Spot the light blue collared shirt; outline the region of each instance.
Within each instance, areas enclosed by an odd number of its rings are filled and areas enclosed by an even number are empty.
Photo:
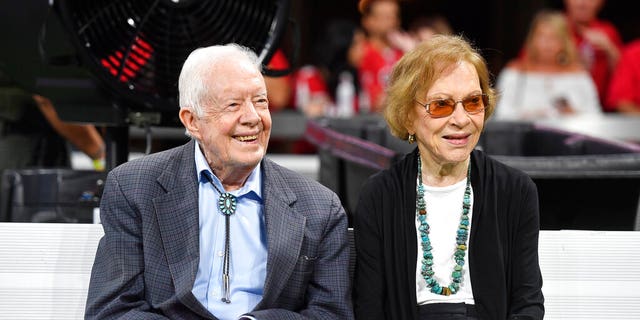
[[[239,316],[252,310],[262,298],[266,275],[267,245],[265,223],[262,207],[263,201],[261,194],[261,170],[259,165],[254,169],[241,189],[229,192],[237,197],[237,210],[230,218],[230,304],[222,302],[223,293],[222,269],[224,256],[225,234],[225,218],[218,208],[217,204],[220,194],[214,189],[206,175],[208,175],[219,190],[225,192],[220,180],[212,172],[198,144],[195,150],[196,171],[199,184],[199,249],[200,257],[198,269],[192,292],[199,301],[214,315],[221,320],[238,319]]]

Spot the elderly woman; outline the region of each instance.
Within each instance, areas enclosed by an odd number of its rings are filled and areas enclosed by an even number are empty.
[[[485,61],[465,40],[457,36],[436,36],[406,54],[394,68],[390,81],[385,117],[392,133],[398,137],[417,144],[417,148],[389,168],[371,177],[364,185],[354,219],[357,259],[354,288],[356,319],[542,319],[544,312],[541,275],[538,260],[539,211],[536,186],[526,174],[492,159],[479,150],[474,150],[484,126],[494,109],[495,94],[491,86]]]

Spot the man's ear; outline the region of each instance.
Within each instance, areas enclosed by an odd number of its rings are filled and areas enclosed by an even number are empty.
[[[187,108],[181,108],[179,111],[179,116],[180,120],[191,136],[197,139],[201,138],[199,132],[199,127],[197,123],[197,118],[191,109]]]

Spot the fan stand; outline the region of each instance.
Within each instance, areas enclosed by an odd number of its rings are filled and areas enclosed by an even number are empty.
[[[106,147],[105,154],[106,152],[105,163],[105,170],[109,171],[119,165],[128,161],[129,147],[129,126],[107,126],[104,138]]]
[[[145,137],[146,143],[145,154],[150,154],[152,150],[152,141],[151,126],[161,125],[162,114],[158,112],[152,112],[130,111],[122,121],[110,126],[107,126],[104,139],[106,146],[106,150],[105,169],[110,170],[128,161],[130,149],[130,134],[131,126],[133,126],[145,129]]]

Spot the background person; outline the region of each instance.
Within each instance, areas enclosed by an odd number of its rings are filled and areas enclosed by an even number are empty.
[[[97,128],[93,125],[89,124],[77,124],[65,122],[60,119],[51,100],[45,97],[38,95],[32,95],[40,111],[54,130],[58,134],[68,141],[90,158],[94,169],[100,171],[104,170],[105,162],[105,144],[103,139]]]
[[[510,62],[500,73],[497,80],[497,88],[500,94],[496,111],[496,119],[505,120],[533,120],[576,115],[593,114],[597,115],[601,114],[597,90],[587,70],[583,67],[570,34],[565,16],[560,12],[555,11],[543,10],[534,17],[525,42],[523,54]]]
[[[621,57],[613,74],[607,95],[607,105],[612,106],[615,111],[626,114],[635,115],[640,115],[640,38],[626,45],[622,52]]]
[[[265,82],[268,89],[269,109],[270,107],[271,112],[278,112],[287,109],[291,107],[292,88],[290,75],[283,75],[285,76],[273,77],[264,77]],[[282,49],[277,49],[268,64],[267,67],[271,69],[280,71],[290,68],[289,62]]]
[[[130,161],[112,170],[107,178],[100,208],[104,236],[100,241],[93,267],[86,306],[86,319],[106,319],[117,318],[142,319],[353,319],[348,271],[347,217],[337,196],[326,188],[265,158],[272,123],[268,107],[267,91],[256,55],[248,49],[234,44],[196,49],[184,62],[179,81],[180,107],[179,116],[192,140],[185,145]]]
[[[384,90],[386,86],[389,75],[393,66],[403,54],[402,50],[393,46],[390,40],[390,35],[396,32],[399,32],[401,23],[400,16],[400,4],[395,0],[361,0],[359,3],[359,9],[362,15],[361,22],[362,27],[366,35],[366,40],[362,46],[359,61],[354,61],[358,68],[359,82],[362,90],[367,94],[371,112],[381,112],[385,95]]]
[[[604,5],[605,0],[564,0],[565,12],[571,28],[573,36],[583,62],[590,73],[596,85],[601,104],[604,111],[613,111],[611,106],[607,105],[605,99],[610,80],[611,75],[618,61],[623,44],[621,37],[616,27],[610,22],[599,19],[598,15]]]
[[[394,46],[399,48],[404,52],[410,51],[412,49],[421,42],[429,40],[433,35],[440,34],[450,35],[454,33],[453,30],[445,16],[438,14],[432,14],[434,15],[420,16],[414,19],[410,24],[408,32],[395,32],[390,35],[390,39]]]
[[[363,186],[355,215],[354,225],[357,260],[354,287],[354,305],[356,319],[542,319],[544,314],[541,274],[538,261],[539,214],[537,189],[532,180],[524,173],[494,160],[475,148],[486,121],[493,113],[495,94],[490,85],[489,72],[483,57],[460,37],[437,35],[405,54],[395,67],[390,79],[387,103],[384,114],[393,135],[417,144],[417,148],[389,168],[371,177]]]
[[[94,125],[86,124],[79,124],[64,122],[59,118],[54,106],[50,100],[39,95],[33,95],[20,88],[4,74],[0,73],[0,172],[5,169],[46,168],[71,168],[71,151],[67,142],[69,142],[93,160],[94,170],[104,170],[105,145],[102,137]]]

